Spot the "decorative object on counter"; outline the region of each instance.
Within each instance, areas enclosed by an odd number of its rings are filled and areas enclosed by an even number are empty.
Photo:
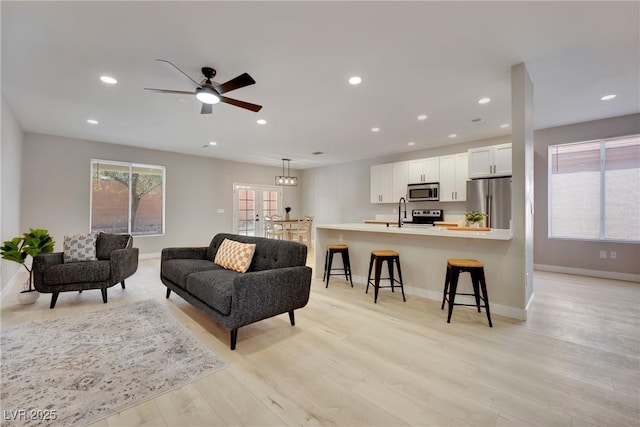
[[[285,207],[285,218],[286,220],[290,220],[290,217],[291,207]]]
[[[44,253],[51,253],[54,248],[54,241],[51,237],[46,229],[30,229],[29,233],[24,233],[22,237],[16,237],[9,241],[5,241],[0,249],[1,254],[3,259],[16,262],[23,265],[29,273],[28,281],[24,283],[24,288],[18,295],[18,300],[20,304],[33,304],[38,298],[40,294],[33,288],[32,277],[33,267],[29,268],[25,263],[28,256],[34,257],[39,254]]]
[[[275,176],[275,185],[293,186],[297,186],[297,177],[291,176],[290,169],[290,163],[291,159],[282,158],[283,166],[282,175],[278,176]],[[287,172],[285,176],[285,162],[287,162]]]
[[[481,307],[485,308],[489,326],[492,327],[487,290],[484,272],[484,263],[471,259],[447,259],[447,268],[441,310],[444,309],[445,302],[448,302],[448,312],[447,323],[450,323],[454,305],[471,306],[477,307],[478,312],[481,313]],[[473,288],[473,293],[458,293],[457,289],[459,274],[465,272],[470,272]],[[455,303],[455,295],[474,296],[476,304]],[[484,305],[479,304],[482,301]]]
[[[486,214],[482,212],[474,210],[474,211],[467,212],[465,215],[466,225],[468,227],[480,227],[480,223],[483,222],[486,217]]]

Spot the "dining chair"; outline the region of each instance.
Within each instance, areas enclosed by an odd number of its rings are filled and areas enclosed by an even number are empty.
[[[291,240],[295,240],[310,245],[311,241],[311,235],[313,220],[313,216],[305,216],[299,219],[298,218],[297,227],[294,229],[290,230]]]
[[[277,239],[281,240],[286,239],[286,231],[282,225],[274,222],[281,219],[281,217],[277,215],[270,216],[272,217],[266,216],[264,217],[265,223],[265,237],[270,238]]]

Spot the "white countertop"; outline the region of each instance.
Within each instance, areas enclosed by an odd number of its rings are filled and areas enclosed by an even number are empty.
[[[490,231],[459,231],[447,230],[446,227],[421,226],[405,224],[401,228],[394,225],[387,226],[383,224],[346,223],[342,224],[321,224],[316,226],[317,229],[343,230],[348,231],[385,233],[420,236],[431,236],[480,239],[497,240],[512,240],[512,232],[508,229],[494,229]]]

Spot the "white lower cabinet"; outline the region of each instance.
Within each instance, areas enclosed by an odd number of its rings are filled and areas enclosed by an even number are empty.
[[[439,200],[442,202],[455,202],[466,201],[466,182],[468,179],[468,153],[457,154],[440,157],[440,195]]]

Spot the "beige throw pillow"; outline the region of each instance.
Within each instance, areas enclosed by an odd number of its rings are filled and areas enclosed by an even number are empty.
[[[214,260],[214,263],[226,269],[237,271],[243,273],[247,271],[251,263],[253,255],[255,251],[256,244],[247,244],[235,241],[226,238],[219,247]]]

